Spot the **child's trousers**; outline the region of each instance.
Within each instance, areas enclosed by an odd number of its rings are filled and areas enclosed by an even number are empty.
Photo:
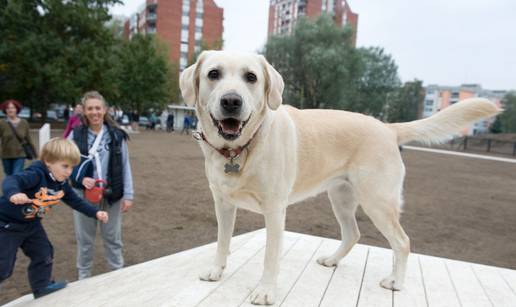
[[[26,224],[6,222],[0,221],[0,283],[11,276],[15,265],[17,251],[20,247],[25,255],[30,258],[30,264],[28,268],[28,274],[29,282],[33,292],[46,287],[50,283],[53,263],[53,248],[39,219]]]

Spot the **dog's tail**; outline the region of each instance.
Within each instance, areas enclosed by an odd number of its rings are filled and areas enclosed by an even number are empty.
[[[464,128],[482,119],[494,116],[502,111],[502,110],[489,100],[481,98],[471,98],[459,102],[449,107],[448,107],[428,118],[404,123],[398,123],[388,124],[389,127],[395,130],[397,134],[398,144],[403,144],[412,141],[419,141],[427,144],[443,142],[448,139],[453,135],[458,133]]]

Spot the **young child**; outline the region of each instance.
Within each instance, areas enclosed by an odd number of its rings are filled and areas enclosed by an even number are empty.
[[[6,177],[3,184],[3,195],[0,200],[0,283],[11,275],[15,264],[17,249],[20,248],[30,259],[30,264],[28,268],[28,277],[35,299],[66,287],[66,281],[51,281],[53,257],[53,249],[40,220],[45,215],[39,210],[34,210],[32,203],[33,199],[37,197],[36,193],[47,194],[54,200],[61,200],[74,209],[90,217],[98,219],[104,223],[108,222],[108,214],[91,205],[76,195],[67,182],[74,166],[80,162],[80,153],[76,145],[71,141],[60,138],[53,138],[42,147],[40,158],[22,172]]]

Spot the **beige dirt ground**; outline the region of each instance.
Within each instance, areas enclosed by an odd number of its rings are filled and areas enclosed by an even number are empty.
[[[413,252],[426,254],[516,269],[516,164],[506,163],[405,150],[401,152],[407,168],[405,187],[405,202],[402,224],[411,239]],[[160,132],[144,132],[131,136],[130,151],[136,194],[134,208],[124,216],[123,227],[125,261],[128,266],[199,246],[216,240],[216,222],[210,193],[204,171],[203,157],[198,145],[190,136]],[[45,219],[44,224],[55,250],[54,275],[56,279],[76,280],[75,260],[76,250],[72,221],[72,210],[66,206],[57,206]],[[339,239],[339,228],[326,195],[321,195],[288,208],[286,230]],[[0,288],[0,305],[29,292],[26,269],[28,265],[28,260],[20,250],[14,273]],[[359,243],[387,247],[387,243],[360,209],[357,215],[362,236]],[[239,209],[235,233],[239,234],[264,227],[263,217]],[[101,242],[97,240],[97,250],[94,274],[100,274],[108,270],[103,259]]]

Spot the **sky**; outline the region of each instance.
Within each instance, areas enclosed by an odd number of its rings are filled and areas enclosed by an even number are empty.
[[[516,0],[492,0],[488,1],[468,0],[347,0],[354,12],[359,14],[357,41],[357,47],[379,46],[392,56],[397,63],[402,81],[423,80],[425,86],[431,84],[455,86],[465,83],[479,83],[484,89],[499,90],[516,89]],[[269,0],[214,0],[218,6],[224,8],[224,49],[236,51],[260,51],[266,42],[267,33]],[[112,8],[111,13],[130,16],[145,0],[125,0],[123,5],[118,5]]]

